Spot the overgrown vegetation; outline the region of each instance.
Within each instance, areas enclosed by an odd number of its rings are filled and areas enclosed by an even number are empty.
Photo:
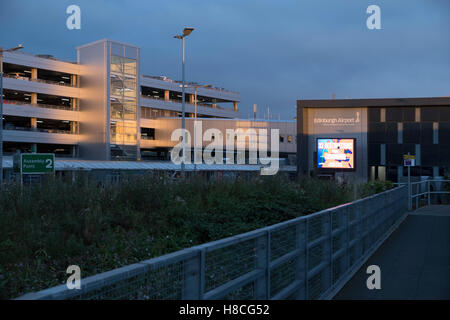
[[[4,299],[16,297],[28,292],[44,289],[64,282],[67,277],[65,271],[68,266],[74,264],[81,266],[84,277],[188,247],[256,229],[347,202],[354,199],[356,192],[351,185],[339,185],[333,182],[313,179],[304,179],[299,182],[293,182],[281,177],[260,177],[250,181],[244,180],[208,182],[196,178],[181,183],[150,176],[129,177],[119,184],[102,187],[95,184],[88,184],[81,178],[74,182],[48,181],[40,186],[22,188],[18,185],[7,186],[0,194],[0,298]],[[359,194],[364,196],[377,192],[383,191],[392,185],[378,184],[358,186]]]

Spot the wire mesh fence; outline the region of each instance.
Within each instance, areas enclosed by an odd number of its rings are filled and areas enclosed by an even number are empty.
[[[363,262],[373,253],[405,215],[407,208],[408,195],[406,187],[399,187],[382,193],[341,206],[329,209],[243,234],[194,247],[86,278],[81,280],[81,289],[68,289],[66,285],[62,285],[20,297],[20,299],[179,299],[317,299],[328,298],[345,283]]]

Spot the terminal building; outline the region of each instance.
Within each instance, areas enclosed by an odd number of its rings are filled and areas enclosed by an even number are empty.
[[[403,164],[403,155],[415,155],[415,166],[410,167],[413,180],[442,177],[450,174],[450,97],[427,98],[377,99],[297,100],[297,162],[298,173],[328,177],[340,177],[347,180],[366,180],[370,179],[389,180],[395,182],[404,182],[407,175],[407,169]]]
[[[55,153],[57,160],[88,161],[170,161],[170,151],[175,144],[167,134],[167,128],[181,127],[182,83],[163,76],[153,76],[140,74],[141,49],[135,46],[105,39],[77,47],[77,62],[60,61],[47,54],[32,55],[20,52],[4,52],[2,61],[4,74],[3,83],[3,141],[4,169],[10,166],[9,160],[17,152]],[[226,127],[230,129],[260,127],[280,129],[280,156],[292,162],[296,151],[296,121],[275,121],[242,119],[238,108],[240,93],[211,86],[187,82],[186,87],[186,127],[189,128],[189,120],[195,117],[205,123],[204,127]]]

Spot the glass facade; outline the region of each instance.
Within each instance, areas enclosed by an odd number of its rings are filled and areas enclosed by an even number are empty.
[[[116,43],[111,43],[110,70],[110,130],[111,160],[136,160],[137,156],[138,131],[137,114],[137,91],[137,49],[124,46]],[[136,57],[133,59],[128,56]]]

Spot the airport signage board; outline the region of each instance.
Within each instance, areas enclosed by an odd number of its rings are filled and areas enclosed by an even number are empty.
[[[415,155],[411,155],[407,154],[409,155],[403,155],[404,162],[404,166],[415,166],[416,155],[415,157]]]
[[[55,169],[55,158],[54,154],[48,153],[22,153],[21,156],[21,174],[37,174],[54,173]]]
[[[317,164],[319,169],[332,169],[351,170],[355,170],[355,139],[351,138],[317,138]]]

